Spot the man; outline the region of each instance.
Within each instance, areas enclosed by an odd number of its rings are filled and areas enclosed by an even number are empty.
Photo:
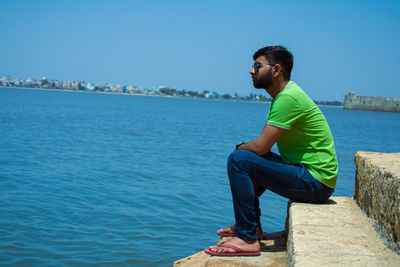
[[[260,245],[257,239],[262,239],[262,233],[259,216],[258,197],[267,189],[282,196],[294,201],[314,203],[325,203],[333,193],[337,178],[338,168],[333,138],[326,120],[321,111],[296,83],[290,80],[291,71],[293,66],[293,56],[287,49],[281,46],[269,46],[258,50],[253,57],[255,62],[250,71],[254,87],[265,89],[272,98],[266,124],[258,138],[252,141],[237,145],[236,150],[229,156],[227,165],[230,184],[233,200],[236,224],[217,231],[218,235],[236,236],[223,244],[210,247],[204,251],[212,255],[223,256],[228,255],[251,256],[260,254]],[[269,151],[276,142],[281,156]]]

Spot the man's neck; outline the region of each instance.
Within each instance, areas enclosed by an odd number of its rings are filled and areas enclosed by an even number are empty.
[[[286,86],[289,82],[289,80],[285,81],[279,81],[279,80],[277,81],[271,85],[271,87],[266,89],[267,93],[273,98],[275,98],[279,93],[283,91]]]

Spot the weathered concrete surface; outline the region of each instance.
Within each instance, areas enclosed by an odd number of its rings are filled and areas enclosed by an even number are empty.
[[[384,153],[362,152],[357,152],[355,157],[356,171],[354,198],[356,202],[371,220],[374,227],[383,240],[385,244],[400,254],[400,153]]]
[[[174,267],[222,267],[226,266],[249,267],[263,267],[268,266],[275,267],[281,267],[286,266],[286,240],[284,232],[279,232],[275,233],[264,233],[264,239],[261,243],[261,255],[254,257],[223,257],[211,256],[203,252],[201,252],[174,262]],[[231,238],[223,237],[218,243],[227,241]]]
[[[288,229],[289,229],[287,246],[288,254],[287,266],[400,266],[400,256],[395,253],[384,245],[365,215],[356,204],[353,199],[342,197],[334,197],[329,203],[321,205],[301,203],[291,203],[289,210]]]
[[[176,267],[204,267],[206,259],[209,258],[209,255],[204,252],[199,252],[197,253],[182,259],[175,261],[173,266]]]

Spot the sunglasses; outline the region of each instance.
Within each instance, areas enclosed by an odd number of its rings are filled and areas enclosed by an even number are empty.
[[[268,66],[266,65],[273,66],[276,64],[263,64],[259,62],[255,62],[253,65],[254,70],[257,71],[263,66]]]

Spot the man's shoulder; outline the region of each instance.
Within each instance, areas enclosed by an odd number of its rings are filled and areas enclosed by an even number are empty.
[[[309,96],[305,93],[301,87],[294,82],[292,81],[291,81],[286,85],[285,89],[281,92],[282,94],[282,98],[292,98],[296,100],[296,102],[300,103],[301,104],[315,104]]]
[[[285,86],[284,90],[279,93],[275,99],[276,102],[297,102],[302,100],[302,98],[306,98],[307,96],[300,86],[298,86],[295,82],[291,81]]]
[[[293,81],[289,81],[289,83],[287,84],[282,92],[282,95],[288,95],[293,96],[302,95],[306,95],[306,94],[298,84],[297,84]]]

